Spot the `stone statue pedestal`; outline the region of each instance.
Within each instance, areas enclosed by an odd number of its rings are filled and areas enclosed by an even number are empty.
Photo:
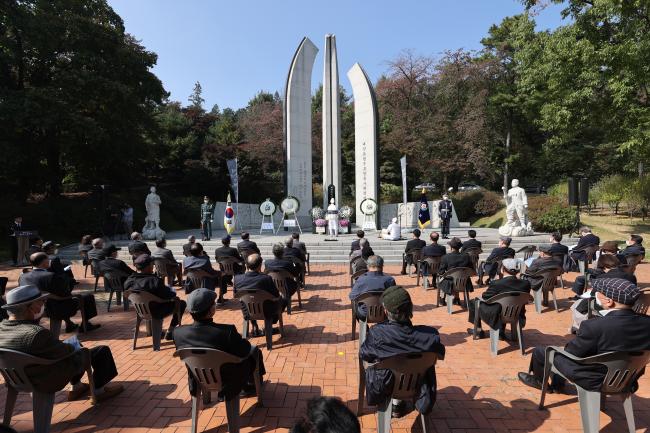
[[[522,226],[518,225],[516,226],[512,226],[507,224],[503,226],[499,227],[498,231],[501,236],[515,237],[519,237],[532,236],[534,232],[530,223],[526,226]]]
[[[166,232],[156,225],[149,222],[142,230],[142,235],[145,240],[157,240],[165,238]]]

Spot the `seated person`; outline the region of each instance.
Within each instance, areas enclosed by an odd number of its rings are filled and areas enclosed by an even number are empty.
[[[597,319],[584,321],[581,325],[576,337],[565,346],[564,350],[577,357],[587,357],[613,351],[643,351],[650,350],[650,316],[637,314],[631,309],[640,294],[637,286],[625,280],[615,278],[595,279],[593,286],[597,303],[603,307],[603,317]],[[559,354],[554,357],[554,367],[572,382],[588,391],[601,391],[607,368],[599,364],[581,365]],[[540,389],[542,385],[546,347],[542,346],[534,348],[529,369],[531,373],[520,372],[518,376],[520,381],[529,386]],[[551,375],[551,391],[562,391],[565,381],[559,375]]]
[[[513,292],[517,292],[530,293],[531,287],[530,282],[524,279],[518,279],[517,274],[520,270],[521,262],[516,259],[505,259],[502,263],[503,269],[505,274],[504,278],[492,281],[480,298],[484,301],[488,301],[493,297],[502,293]],[[490,305],[481,303],[479,310],[479,324],[476,337],[481,339],[486,337],[485,333],[482,329],[481,322],[485,322],[491,329],[499,329],[504,330],[505,325],[502,325],[500,321],[501,313],[501,304],[495,304]],[[474,325],[476,310],[476,302],[470,302],[468,306],[469,316],[468,321]],[[521,311],[520,321],[522,328],[525,326],[525,310]],[[470,328],[467,330],[470,335],[474,334],[474,329]]]
[[[32,254],[43,251],[42,250],[43,240],[40,236],[36,235],[29,237],[29,246],[25,253],[25,257],[29,262],[29,258]]]
[[[100,261],[105,259],[106,257],[103,250],[104,248],[104,242],[102,238],[96,238],[92,240],[92,249],[88,251],[88,257],[91,261],[93,260]]]
[[[611,275],[615,275],[619,278],[626,279],[624,275],[632,275],[626,273],[621,267],[620,269],[621,264],[618,257],[616,256],[614,252],[603,250],[599,256],[595,268],[591,268],[586,271],[590,276],[590,279],[597,278],[607,273],[615,272]],[[578,275],[576,278],[572,287],[572,291],[576,294],[572,299],[577,301],[586,289],[585,278],[583,275]]]
[[[383,268],[384,262],[382,257],[375,255],[369,257],[367,262],[368,272],[358,278],[355,283],[349,295],[350,300],[353,301],[362,294],[370,292],[383,292],[386,288],[397,285],[394,278],[383,273]],[[363,303],[358,305],[356,312],[356,316],[358,320],[365,321],[367,316],[367,309]]]
[[[110,245],[102,250],[106,258],[99,262],[99,271],[103,274],[107,272],[111,272],[123,275],[122,282],[126,281],[126,277],[136,272],[123,261],[117,258],[118,251],[122,249],[114,245]]]
[[[301,419],[290,429],[289,433],[361,433],[360,422],[357,417],[347,406],[343,401],[335,397],[317,397],[307,402],[307,412],[305,417]]]
[[[439,236],[438,232],[433,231],[430,235],[431,244],[425,246],[422,250],[423,258],[432,257],[443,257],[446,253],[446,248],[443,246],[438,244]],[[437,273],[433,275],[434,286],[436,282]],[[423,267],[426,264],[423,262]],[[462,246],[461,249],[462,252]]]
[[[172,251],[166,248],[166,239],[160,239],[156,241],[156,247],[151,254],[152,259],[164,259],[166,264],[167,269],[175,274],[178,284],[182,284],[182,264],[178,262],[174,256]]]
[[[58,248],[61,244],[57,244],[52,241],[48,241],[43,243],[42,247],[42,251],[46,253],[50,261],[50,266],[47,270],[59,275],[64,275],[72,286],[79,284],[75,279],[71,269],[70,263],[63,263],[58,255]]]
[[[460,252],[466,252],[466,250],[471,249],[482,249],[482,244],[481,242],[476,240],[476,231],[472,229],[468,230],[468,235],[469,239],[467,241],[463,242]]]
[[[382,230],[380,237],[384,239],[393,241],[400,240],[401,236],[401,226],[397,223],[398,219],[396,218],[392,218],[391,223],[386,230]]]
[[[81,252],[85,252],[87,253],[89,251],[93,248],[92,243],[92,239],[91,235],[84,235],[81,240],[78,246],[78,251]]]
[[[218,263],[219,259],[234,258],[240,262],[234,265],[234,269],[235,273],[241,273],[244,271],[243,264],[243,259],[238,250],[230,246],[231,239],[231,235],[225,235],[221,240],[222,246],[215,249],[215,259]],[[228,279],[228,283],[232,283],[231,279]]]
[[[223,380],[223,390],[221,394],[226,400],[230,400],[238,395],[245,397],[255,395],[255,385],[253,373],[259,362],[261,380],[265,372],[262,355],[257,346],[253,346],[239,334],[235,326],[230,324],[220,324],[213,321],[216,310],[215,302],[216,296],[215,292],[204,288],[198,288],[190,293],[187,298],[187,307],[194,321],[191,325],[184,325],[176,328],[173,337],[176,349],[193,348],[207,348],[216,349],[244,359],[240,364],[224,364],[221,368],[221,376]],[[198,384],[194,382],[192,375],[188,373],[190,395],[196,396]]]
[[[460,253],[460,248],[462,247],[462,243],[460,239],[454,236],[448,243],[451,249],[450,253],[444,255],[441,260],[438,273],[443,274],[448,270],[461,267],[466,268],[472,268],[472,263],[468,254],[464,253]],[[453,281],[452,277],[445,277],[440,283],[440,290],[445,294],[452,294],[453,290]],[[473,292],[473,287],[470,277],[467,280],[467,288],[468,292]],[[455,294],[454,303],[458,304],[460,303],[458,294]],[[441,300],[441,304],[446,305],[446,301],[443,295]]]
[[[251,251],[260,254],[260,251],[256,243],[250,240],[250,234],[247,232],[242,232],[241,237],[242,241],[237,244],[237,249],[240,254],[244,251]]]
[[[191,235],[189,236],[188,237],[188,242],[185,244],[183,244],[183,253],[185,257],[189,257],[191,255],[190,251],[191,247],[195,242],[196,240],[195,236]]]
[[[275,302],[265,302],[263,307],[265,316],[267,317],[271,316],[275,324],[279,319],[280,306],[284,309],[288,303],[286,299],[282,298],[272,278],[268,275],[261,272],[261,269],[263,261],[261,256],[257,254],[252,254],[247,257],[246,264],[248,271],[243,274],[236,275],[234,281],[234,290],[235,294],[243,290],[255,290],[267,292],[276,298],[280,298],[279,303]],[[260,331],[256,320],[251,320],[253,336],[258,336],[263,335]],[[241,306],[244,318],[250,320],[247,306],[242,301]],[[279,332],[274,328],[273,333]]]
[[[46,308],[46,315],[53,319],[63,320],[66,324],[65,331],[69,333],[76,330],[80,327],[71,321],[71,319],[82,307],[84,310],[85,323],[82,323],[81,332],[89,332],[102,326],[90,323],[90,319],[97,316],[95,300],[93,294],[85,294],[77,296],[72,296],[72,287],[65,276],[56,274],[47,270],[50,266],[50,262],[48,256],[43,252],[38,252],[29,257],[33,268],[31,272],[24,273],[19,276],[19,285],[31,285],[35,286],[42,292],[58,296],[66,299],[57,300],[55,299],[48,299],[45,304]]]
[[[406,267],[414,264],[412,255],[415,250],[421,250],[426,246],[426,242],[420,239],[421,231],[418,229],[414,229],[412,233],[412,239],[407,242],[403,256],[402,261],[402,266],[401,275],[406,275]]]
[[[563,238],[561,233],[556,231],[556,232],[552,233],[550,239],[551,244],[550,253],[553,256],[559,256],[560,254],[564,255],[568,255],[569,251],[568,246],[561,244]]]
[[[364,238],[359,240],[359,244],[360,248],[351,252],[350,257],[350,261],[353,262],[357,257],[361,257],[366,261],[370,256],[374,255],[374,252],[370,246],[368,240]]]
[[[295,278],[287,280],[285,284],[291,296],[296,292],[298,283],[297,284],[297,279],[299,276],[300,271],[293,261],[283,258],[284,251],[284,247],[282,243],[277,243],[272,246],[273,259],[267,259],[264,263],[265,271],[266,273],[274,271],[287,271]]]
[[[300,241],[300,233],[296,232],[293,232],[291,236],[293,239],[293,246],[298,249],[302,251],[306,258],[307,251],[305,243]]]
[[[627,256],[632,255],[640,255],[645,258],[645,249],[642,244],[643,240],[643,237],[639,235],[631,234],[629,238],[626,242],[626,248],[619,252],[619,258],[622,263],[627,263]]]
[[[190,248],[190,256],[185,258],[183,261],[183,269],[186,274],[191,271],[203,271],[207,274],[204,278],[204,284],[206,289],[215,290],[216,282],[220,280],[220,292],[217,301],[217,305],[225,305],[225,300],[224,296],[227,290],[227,286],[221,277],[221,271],[213,269],[209,258],[204,252],[202,245],[196,241]],[[196,289],[199,287],[192,287],[192,289]],[[186,280],[186,284],[189,284]]]
[[[357,239],[353,240],[351,244],[350,255],[356,250],[360,249],[360,240],[364,238],[366,233],[362,230],[358,230],[356,233]],[[368,243],[368,248],[370,245],[368,241]]]
[[[498,272],[498,261],[508,258],[515,258],[515,250],[509,247],[512,240],[510,237],[504,236],[500,237],[499,246],[493,249],[491,253],[482,265],[478,270],[478,284],[483,286],[483,278],[484,274],[488,273],[488,279],[487,284],[489,285],[492,279],[494,279]]]
[[[387,321],[375,325],[369,328],[366,339],[360,348],[359,357],[364,361],[374,363],[396,355],[429,352],[435,352],[443,359],[445,354],[445,346],[441,344],[438,332],[434,327],[420,325],[414,326],[411,321],[413,314],[413,306],[409,293],[400,286],[393,286],[386,289],[382,295],[382,303],[386,311]],[[392,372],[388,370],[380,370],[369,368],[365,370],[367,401],[369,405],[377,405],[381,408],[385,408],[392,393],[393,385]],[[424,376],[423,387],[415,404],[418,411],[425,414],[430,412],[435,402],[436,396],[436,390],[435,367]],[[407,409],[405,404],[401,401],[393,405],[393,417],[400,417],[406,414]]]
[[[163,319],[169,315],[173,316],[168,329],[165,335],[165,340],[172,340],[174,328],[181,323],[182,315],[186,307],[186,302],[178,298],[174,289],[165,285],[163,280],[154,274],[154,261],[152,257],[146,254],[141,254],[134,261],[138,273],[131,274],[126,280],[124,284],[124,289],[134,293],[145,292],[149,293],[163,300],[175,300],[175,303],[151,303],[149,307],[153,317],[157,319]]]
[[[302,261],[304,263],[306,259],[305,253],[299,248],[296,246],[298,245],[293,238],[294,237],[290,237],[285,240],[284,258],[288,258],[295,257]]]
[[[39,323],[44,310],[47,294],[40,292],[35,285],[22,285],[7,292],[7,303],[1,307],[9,313],[9,319],[0,322],[0,348],[12,350],[51,360],[67,357],[52,365],[27,367],[26,371],[38,392],[49,393],[59,391],[70,382],[71,388],[67,394],[67,401],[77,400],[89,392],[89,385],[81,382],[84,372],[84,354],[73,345],[61,341]],[[123,391],[122,385],[109,385],[109,382],[118,375],[110,347],[101,345],[90,349],[90,358],[95,388],[95,394],[99,403],[119,394]],[[75,352],[73,356],[65,357]]]
[[[522,279],[529,281],[531,286],[532,290],[536,291],[541,288],[544,280],[543,272],[553,269],[561,269],[561,264],[551,255],[551,245],[538,245],[539,256],[527,267],[526,272],[522,275]]]
[[[138,232],[133,232],[130,237],[131,237],[131,241],[128,246],[128,252],[134,259],[140,255],[144,254],[151,255],[151,253],[146,243],[142,239],[142,235]]]
[[[583,226],[580,230],[580,238],[577,245],[572,248],[570,252],[570,256],[574,262],[585,261],[585,248],[589,246],[595,246],[597,247],[600,243],[600,237],[593,235],[591,230],[588,226]],[[594,257],[589,259],[596,258]]]

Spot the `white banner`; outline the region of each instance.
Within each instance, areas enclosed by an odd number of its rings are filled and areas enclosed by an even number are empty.
[[[406,169],[406,156],[403,156],[400,160],[402,176],[403,196],[403,201],[404,205],[406,205],[408,196],[407,191]]]

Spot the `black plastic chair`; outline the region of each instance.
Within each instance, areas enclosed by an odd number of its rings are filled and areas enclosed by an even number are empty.
[[[279,271],[270,271],[267,273],[273,280],[276,287],[282,296],[287,302],[287,314],[291,315],[292,308],[291,305],[291,297],[287,297],[288,290],[287,285],[287,281],[291,280],[295,280],[294,276],[289,272],[285,270]],[[300,285],[296,281],[296,292],[298,299],[298,304],[299,308],[302,308],[301,302]]]
[[[98,283],[101,276],[102,278],[102,273],[99,269],[99,264],[100,260],[95,259],[91,259],[91,272],[94,277],[95,277],[94,290],[96,292],[98,288]]]
[[[412,267],[415,266],[416,268],[416,274],[418,271],[418,263],[422,260],[423,256],[422,249],[420,248],[415,248],[406,253],[403,254],[403,261],[406,261],[408,269],[408,273],[409,277],[412,276]],[[410,265],[407,260],[410,256]]]
[[[163,300],[147,292],[140,292],[126,291],[125,293],[133,304],[136,312],[136,320],[132,350],[135,350],[139,333],[141,322],[145,321],[147,328],[147,333],[151,335],[153,348],[154,351],[159,351],[161,346],[163,323],[163,319],[154,318],[151,312],[150,305],[152,303],[164,304],[165,303],[176,303],[176,312],[179,316],[179,326],[182,317],[178,309],[180,305],[175,299]]]
[[[247,339],[249,331],[250,320],[259,320],[264,322],[264,331],[266,339],[266,345],[268,350],[272,350],[272,332],[273,318],[270,314],[267,318],[264,311],[264,302],[273,302],[277,303],[278,307],[277,313],[279,317],[279,326],[281,338],[284,336],[284,332],[282,314],[281,298],[275,298],[267,292],[253,289],[245,289],[243,290],[235,290],[235,298],[238,298],[245,306],[249,318],[244,318],[242,336]]]
[[[440,275],[440,281],[447,277],[451,277],[453,280],[452,294],[446,295],[445,302],[446,300],[448,314],[452,314],[452,307],[454,295],[458,293],[464,293],[464,299],[466,306],[470,302],[469,293],[467,289],[467,282],[469,278],[476,275],[476,272],[471,268],[459,267],[447,270],[444,274]],[[438,283],[437,293],[436,308],[440,306],[441,292],[440,287],[442,283]]]
[[[561,268],[551,269],[541,271],[533,276],[543,276],[543,281],[540,289],[533,291],[533,295],[536,312],[541,314],[543,304],[548,304],[548,298],[549,292],[552,296],[553,302],[556,312],[559,312],[555,292],[554,292],[558,277],[560,277],[563,271]]]
[[[365,340],[367,333],[369,324],[378,323],[386,320],[386,316],[385,311],[380,299],[383,292],[367,292],[360,295],[352,301],[352,339],[356,338],[356,325],[358,321],[360,325],[359,330],[359,348]],[[358,320],[357,316],[357,311],[360,304],[364,305],[367,312],[366,321]]]
[[[123,280],[126,276],[126,275],[120,272],[117,271],[113,272],[104,272],[105,283],[109,289],[109,296],[108,300],[107,311],[110,312],[111,302],[112,302],[113,294],[115,293],[116,304],[119,305],[122,303],[122,299],[124,291]],[[129,303],[128,298],[124,297],[123,307],[124,311],[128,311],[129,307]]]
[[[523,258],[524,261],[529,259],[537,251],[537,247],[534,245],[527,245],[523,247],[516,251],[517,254],[522,253],[523,253],[524,257]]]
[[[420,282],[420,276],[424,277],[423,278],[423,286],[425,290],[429,290],[429,284],[428,279],[429,275],[433,275],[434,277],[433,283],[434,287],[437,287],[437,276],[442,257],[438,256],[439,257],[425,257],[421,260],[418,263],[417,275],[416,280],[416,286],[419,286]]]

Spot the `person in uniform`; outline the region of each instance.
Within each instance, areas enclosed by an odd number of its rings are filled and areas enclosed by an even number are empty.
[[[202,241],[210,240],[212,235],[212,224],[214,216],[214,204],[210,202],[209,196],[204,196],[204,201],[201,207],[201,224],[203,236]]]
[[[439,207],[438,209],[441,222],[441,232],[443,239],[448,239],[450,231],[450,223],[452,216],[453,208],[452,203],[447,194],[443,194],[442,199],[439,203]]]

